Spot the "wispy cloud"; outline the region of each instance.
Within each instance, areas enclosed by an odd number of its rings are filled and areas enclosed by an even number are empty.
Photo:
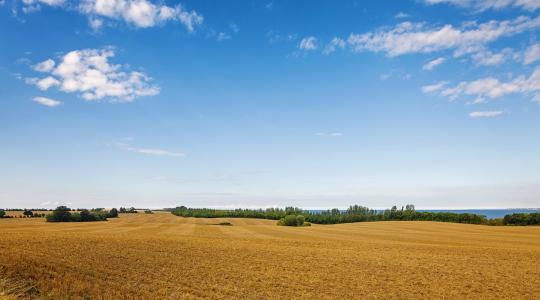
[[[50,107],[55,107],[63,103],[60,101],[44,97],[36,97],[32,99],[34,100],[33,101],[39,104]]]
[[[517,54],[514,54],[513,50],[509,48],[505,48],[499,52],[494,52],[487,50],[483,50],[476,53],[471,56],[476,65],[483,66],[494,66],[499,65],[513,58],[517,58]]]
[[[505,82],[492,77],[481,78],[473,81],[463,81],[453,87],[432,89],[430,92],[440,92],[439,94],[450,99],[456,99],[462,96],[471,96],[477,99],[481,99],[480,103],[485,99],[496,99],[509,94],[521,94],[525,95],[532,94],[532,100],[540,102],[540,67],[537,67],[529,77],[521,75],[512,80]]]
[[[315,134],[316,136],[327,137],[339,137],[343,136],[343,133],[339,132],[319,132]]]
[[[266,35],[270,44],[274,44],[288,42],[292,42],[297,40],[298,39],[298,35],[293,33],[283,34],[276,31],[271,30],[269,31],[268,31]]]
[[[475,111],[477,112],[473,112],[469,113],[469,116],[473,118],[491,118],[500,116],[504,114],[504,112],[502,111]]]
[[[515,7],[523,9],[530,11],[533,11],[540,8],[540,1],[536,0],[424,0],[425,3],[429,5],[442,4],[449,4],[453,5],[467,8],[471,8],[479,12],[484,11],[489,9],[493,9],[498,10],[509,7]]]
[[[323,54],[327,54],[326,55],[334,52],[338,49],[344,49],[346,45],[346,43],[343,39],[335,37],[324,47]]]
[[[406,13],[402,12],[400,12],[394,16],[395,18],[399,19],[406,18],[410,17],[410,15]]]
[[[347,40],[348,45],[356,52],[368,51],[385,53],[390,57],[414,53],[430,53],[443,50],[454,50],[454,55],[460,55],[477,52],[487,44],[495,41],[502,37],[510,36],[540,27],[540,16],[533,18],[521,16],[514,19],[499,21],[494,20],[479,24],[471,23],[456,27],[449,24],[442,26],[428,26],[422,23],[403,22],[392,28],[360,34],[352,33]]]
[[[523,63],[527,65],[536,62],[540,60],[540,44],[533,44],[525,50],[523,57]]]
[[[425,70],[432,70],[436,67],[444,63],[445,62],[445,58],[440,57],[432,60],[423,65],[422,69]]]
[[[317,49],[318,47],[317,42],[317,38],[313,36],[309,36],[302,39],[298,45],[298,49],[306,51],[312,51]]]
[[[127,143],[119,142],[115,144],[117,148],[131,152],[147,155],[155,156],[176,157],[183,157],[187,156],[187,154],[182,152],[173,151],[161,149],[153,148],[145,148],[135,147]]]
[[[426,85],[421,88],[422,92],[427,93],[434,93],[439,91],[445,87],[445,86],[449,83],[445,81],[441,81],[433,84],[427,85]]]

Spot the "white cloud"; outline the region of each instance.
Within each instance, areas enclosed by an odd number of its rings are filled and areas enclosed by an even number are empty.
[[[67,1],[63,0],[22,0],[22,1],[25,6],[32,6],[36,5],[43,4],[51,6],[61,6]]]
[[[540,101],[540,67],[537,67],[529,77],[520,76],[508,82],[504,82],[492,77],[483,78],[472,81],[464,81],[453,87],[442,89],[441,88],[433,90],[432,92],[440,91],[440,95],[450,98],[452,100],[462,96],[472,96],[476,98],[475,103],[483,102],[487,99],[496,99],[509,94],[515,94],[517,93],[527,95],[532,94],[532,101]]]
[[[471,8],[478,11],[482,11],[490,9],[501,9],[509,7],[516,7],[527,10],[533,11],[540,8],[540,1],[536,0],[423,0],[430,5],[439,4],[443,3],[450,4],[462,7]]]
[[[501,51],[497,53],[494,53],[488,50],[483,50],[476,53],[471,56],[473,60],[477,65],[484,66],[490,66],[499,65],[511,59],[514,55],[513,50],[509,48],[506,48]]]
[[[444,63],[445,59],[445,58],[440,57],[430,61],[423,65],[422,69],[425,70],[432,70],[436,67]]]
[[[301,50],[312,51],[317,49],[317,38],[312,36],[310,36],[302,39],[297,47]]]
[[[124,143],[116,143],[116,146],[121,149],[128,151],[137,153],[142,154],[154,156],[180,157],[184,157],[188,155],[187,154],[180,152],[171,151],[167,150],[150,148],[142,148],[134,147],[128,144]]]
[[[540,44],[534,44],[525,50],[523,59],[523,63],[527,65],[528,64],[530,64],[540,60]]]
[[[224,32],[220,32],[216,34],[216,40],[219,41],[223,41],[231,39],[233,37],[229,34]]]
[[[504,112],[502,111],[475,111],[477,112],[473,112],[469,113],[469,116],[473,118],[491,118],[500,116],[504,114]]]
[[[25,82],[36,85],[42,90],[46,90],[54,86],[58,86],[61,91],[68,93],[77,93],[86,100],[99,100],[107,97],[121,101],[132,101],[134,98],[142,96],[152,96],[159,93],[159,88],[149,83],[151,79],[145,73],[136,71],[127,72],[122,66],[109,63],[109,59],[114,56],[114,51],[110,48],[104,49],[88,49],[71,51],[65,55],[56,63],[54,68],[48,71],[49,75],[43,79],[33,78],[27,79]]]
[[[61,83],[59,81],[53,77],[49,76],[46,77],[41,79],[35,78],[29,78],[24,81],[28,84],[33,84],[37,86],[40,90],[44,91],[49,89],[50,87],[57,86]]]
[[[443,89],[448,83],[446,81],[442,81],[434,84],[422,86],[422,92],[425,93],[434,93],[439,91]]]
[[[90,26],[93,30],[97,30],[103,26],[103,19],[107,19],[123,21],[138,28],[147,28],[163,24],[167,22],[178,22],[185,26],[189,32],[193,32],[195,28],[203,23],[204,17],[194,10],[190,11],[186,10],[182,5],[170,6],[155,3],[149,0],[82,0],[77,4],[68,2],[64,0],[23,0],[23,12],[30,12],[40,10],[40,5],[46,5],[66,8],[71,10],[75,9],[88,17]]]
[[[340,137],[344,135],[340,132],[320,132],[315,134],[316,136],[327,137]]]
[[[88,23],[89,21],[89,26],[95,31],[99,31],[103,26],[104,25],[103,20],[102,20],[98,18],[89,18]]]
[[[408,18],[410,15],[406,13],[402,12],[400,12],[394,16],[396,17],[394,18],[399,18],[397,19],[404,18]]]
[[[60,101],[44,97],[36,97],[32,99],[34,100],[33,101],[39,104],[50,107],[55,107],[61,104],[62,102]]]
[[[417,53],[430,53],[445,50],[454,50],[454,55],[458,56],[467,53],[476,52],[484,48],[485,45],[502,37],[510,36],[521,33],[528,30],[535,29],[540,27],[540,16],[531,19],[531,17],[521,16],[511,20],[497,21],[490,21],[479,24],[466,24],[459,27],[455,27],[449,24],[437,27],[430,27],[422,23],[403,22],[390,29],[382,30],[360,34],[352,33],[347,40],[349,46],[356,52],[368,51],[377,52],[383,52],[392,57],[406,54]]]
[[[33,66],[33,69],[39,72],[49,72],[54,68],[55,64],[54,60],[50,59],[48,59],[44,61]]]
[[[155,4],[147,0],[83,0],[80,6],[80,11],[92,18],[101,17],[108,18],[117,20],[121,20],[136,27],[144,28],[151,27],[161,24],[168,21],[177,21],[184,25],[189,32],[193,32],[197,26],[203,23],[203,17],[195,11],[188,11],[184,9],[182,5],[177,5],[173,7],[164,5]]]
[[[285,42],[290,42],[294,41],[298,39],[298,35],[296,34],[291,33],[287,34],[281,34],[278,32],[271,30],[269,31],[268,31],[266,35],[270,44],[273,44]]]
[[[339,49],[344,49],[346,45],[346,43],[343,39],[335,37],[334,37],[329,44],[326,45],[323,51],[323,54],[329,54],[336,51],[339,47]]]

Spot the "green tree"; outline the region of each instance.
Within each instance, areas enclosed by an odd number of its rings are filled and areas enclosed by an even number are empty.
[[[27,209],[26,208],[23,212],[23,215],[29,217],[33,217],[34,215],[32,211]]]
[[[108,216],[110,218],[117,218],[118,216],[118,210],[115,208],[113,208],[109,211]]]
[[[58,206],[52,213],[48,215],[47,216],[46,218],[48,222],[70,222],[71,220],[72,215],[70,211],[71,211],[71,209],[65,206]]]
[[[83,210],[79,213],[80,217],[80,221],[83,222],[87,222],[94,221],[96,220],[96,216],[91,213],[87,209]]]
[[[1,209],[0,210],[0,218],[3,218],[6,214],[5,210]]]

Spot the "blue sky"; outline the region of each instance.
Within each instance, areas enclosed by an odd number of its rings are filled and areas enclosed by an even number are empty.
[[[78,1],[42,0],[6,1],[0,1],[0,176],[0,207],[53,207],[61,203],[74,207],[110,207],[114,206],[167,207],[182,205],[197,207],[262,207],[294,205],[306,208],[344,207],[356,203],[376,208],[413,203],[422,208],[495,208],[540,206],[540,130],[540,4],[537,0],[311,1],[216,1],[88,0]]]

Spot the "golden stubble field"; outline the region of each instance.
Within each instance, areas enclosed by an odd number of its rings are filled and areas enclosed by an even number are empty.
[[[538,299],[540,295],[540,227],[498,227],[428,222],[385,222],[332,225],[297,228],[275,226],[275,221],[244,219],[197,219],[176,217],[167,213],[125,215],[107,222],[47,224],[44,219],[0,219],[0,295],[2,290],[28,297],[51,299],[126,299],[236,298],[241,299],[289,298],[323,299],[328,298],[416,298],[487,298]],[[234,226],[210,225],[229,220]]]

